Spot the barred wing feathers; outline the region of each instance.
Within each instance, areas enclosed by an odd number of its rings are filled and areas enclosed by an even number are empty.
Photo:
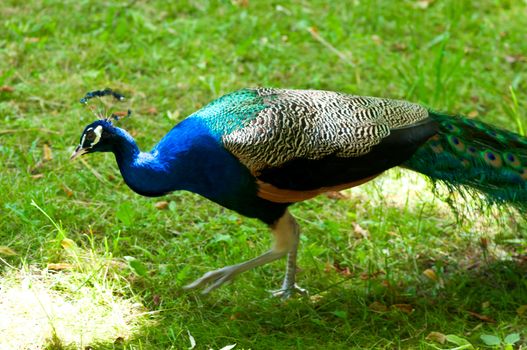
[[[404,101],[367,97],[355,96],[326,91],[302,90],[258,89],[257,94],[262,97],[267,107],[257,113],[255,117],[247,120],[243,127],[223,136],[223,145],[254,173],[258,174],[262,169],[280,166],[293,159],[321,159],[330,155],[344,158],[361,156],[368,153],[372,148],[390,135],[391,130],[406,127],[428,118],[428,111],[422,106]]]
[[[428,111],[422,106],[403,101],[369,97],[356,96],[324,91],[302,90],[256,89],[266,107],[256,113],[253,117],[246,120],[243,127],[224,135],[222,139],[225,147],[241,161],[258,179],[263,198],[281,202],[294,202],[310,198],[325,191],[350,187],[370,179],[387,169],[407,160],[419,146],[435,133],[435,123],[428,118]]]

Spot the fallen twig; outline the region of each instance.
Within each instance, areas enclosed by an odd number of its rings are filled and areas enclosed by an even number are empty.
[[[321,44],[332,52],[345,62],[350,65],[354,67],[355,65],[352,61],[350,57],[337,49],[330,43],[323,38],[317,31],[314,27],[309,27],[307,30],[311,35],[314,39],[321,43]]]
[[[83,165],[87,167],[98,180],[106,184],[109,184],[109,181],[107,180],[98,172],[92,167],[83,159],[79,157],[79,159]]]

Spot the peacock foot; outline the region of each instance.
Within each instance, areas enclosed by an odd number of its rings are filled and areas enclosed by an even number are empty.
[[[202,294],[207,294],[213,290],[219,287],[225,283],[231,280],[238,274],[239,270],[236,266],[227,266],[217,270],[210,271],[206,273],[200,278],[182,288],[188,290],[203,287],[206,285],[210,285],[202,291]]]
[[[281,289],[277,290],[271,291],[271,293],[274,297],[278,297],[284,300],[291,298],[294,294],[298,294],[304,296],[308,295],[308,291],[305,289],[300,287],[295,283],[294,285],[287,287],[282,287]]]

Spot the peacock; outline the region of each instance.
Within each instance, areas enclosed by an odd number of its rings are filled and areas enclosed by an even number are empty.
[[[193,192],[244,216],[258,219],[268,225],[274,236],[274,244],[268,251],[253,259],[209,272],[184,287],[208,293],[243,272],[287,256],[286,270],[282,285],[274,294],[286,298],[305,291],[295,283],[296,262],[300,231],[297,222],[288,210],[288,206],[329,191],[337,191],[360,185],[373,179],[392,167],[399,166],[416,171],[453,188],[465,188],[468,192],[483,195],[489,203],[509,204],[524,209],[527,203],[527,138],[479,121],[432,111],[418,104],[393,99],[358,96],[328,91],[267,88],[246,88],[222,96],[186,118],[171,129],[149,153],[141,151],[130,134],[113,124],[116,115],[104,116],[85,127],[71,160],[86,153],[113,152],[124,181],[134,191],[140,195],[154,197],[180,190]],[[93,97],[111,95],[122,100],[122,95],[108,89],[89,92],[81,103]]]

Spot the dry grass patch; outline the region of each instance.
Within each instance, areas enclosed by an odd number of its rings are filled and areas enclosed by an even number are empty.
[[[119,342],[133,337],[146,322],[150,322],[141,304],[137,303],[132,300],[118,295],[111,286],[95,282],[85,283],[78,274],[70,272],[60,272],[54,273],[47,270],[16,271],[12,270],[0,278],[0,349],[33,349],[73,347],[83,349],[94,344]]]

